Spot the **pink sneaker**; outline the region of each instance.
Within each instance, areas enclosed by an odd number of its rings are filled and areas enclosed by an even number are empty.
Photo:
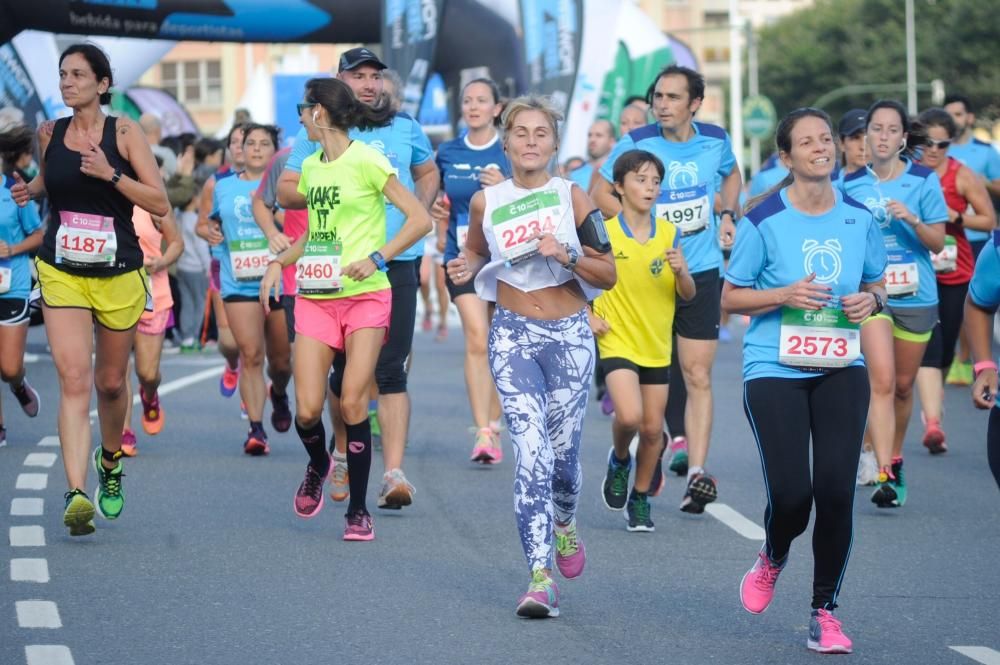
[[[470,460],[475,463],[480,463],[486,465],[493,464],[497,461],[494,456],[495,444],[492,431],[490,427],[485,427],[478,430]]]
[[[762,548],[754,565],[744,576],[741,583],[740,594],[742,605],[749,613],[760,614],[766,610],[773,598],[775,584],[783,566],[778,566],[772,563],[763,548]]]
[[[824,609],[818,609],[812,611],[807,642],[808,649],[825,654],[852,654],[852,641],[843,633],[841,621],[835,618],[832,613]]]
[[[328,455],[328,466],[326,472],[321,474],[311,463],[307,465],[304,479],[296,492],[294,500],[294,510],[297,516],[307,519],[314,517],[322,509],[324,502],[323,487],[333,465]]]
[[[349,541],[370,541],[374,539],[374,531],[373,522],[370,514],[366,510],[362,509],[346,515],[344,536],[342,540]]]
[[[561,575],[567,579],[573,579],[578,577],[582,574],[586,561],[585,547],[577,532],[575,520],[569,524],[564,526],[556,523],[554,531],[556,550],[556,565]]]
[[[134,457],[137,453],[137,441],[134,432],[129,428],[127,428],[123,431],[121,447],[123,455],[130,457]]]
[[[516,612],[517,616],[524,618],[553,618],[559,616],[559,609],[558,605],[559,593],[557,585],[552,578],[541,569],[537,569],[533,573],[532,581],[527,591],[519,600]]]

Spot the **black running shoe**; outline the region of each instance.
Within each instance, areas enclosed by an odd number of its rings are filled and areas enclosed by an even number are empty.
[[[621,463],[616,459],[613,447],[609,453],[608,467],[602,488],[602,496],[605,504],[610,510],[617,511],[623,510],[626,504],[628,496],[628,485],[631,468],[631,456],[626,462]]]
[[[707,474],[695,474],[689,481],[680,509],[681,511],[693,514],[700,514],[704,512],[706,505],[717,499],[717,486],[714,478]]]
[[[628,500],[627,505],[626,515],[628,523],[627,528],[628,532],[653,532],[655,528],[650,516],[651,514],[651,507],[649,503],[647,494],[641,494],[633,491]]]

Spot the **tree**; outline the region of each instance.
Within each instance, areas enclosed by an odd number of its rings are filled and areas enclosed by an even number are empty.
[[[905,4],[902,0],[817,0],[814,6],[789,15],[758,32],[760,91],[772,99],[780,115],[800,106],[813,105],[821,96],[843,86],[855,84],[902,84],[906,83]],[[977,0],[914,0],[918,84],[941,78],[947,93],[963,93],[971,99],[980,118],[1000,118],[1000,8],[994,3]],[[879,98],[907,99],[904,91],[890,89],[838,98],[825,106],[835,120],[849,108],[866,107]],[[930,90],[918,91],[918,104],[921,110],[931,105]]]

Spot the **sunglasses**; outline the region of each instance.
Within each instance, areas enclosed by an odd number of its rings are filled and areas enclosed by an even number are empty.
[[[943,140],[939,141],[931,139],[927,139],[925,144],[929,147],[933,147],[937,149],[943,150],[949,148],[952,142],[949,140]]]
[[[301,115],[304,111],[309,109],[316,105],[318,102],[310,101],[296,103],[297,115]]]

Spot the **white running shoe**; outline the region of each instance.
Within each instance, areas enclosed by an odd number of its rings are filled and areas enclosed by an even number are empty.
[[[383,474],[383,483],[377,501],[377,506],[382,509],[397,510],[412,503],[412,498],[415,493],[415,488],[407,481],[406,477],[401,469],[394,469]]]
[[[877,483],[879,475],[879,470],[877,461],[873,450],[869,448],[864,448],[860,456],[857,474],[857,485],[862,486],[871,486]]]

